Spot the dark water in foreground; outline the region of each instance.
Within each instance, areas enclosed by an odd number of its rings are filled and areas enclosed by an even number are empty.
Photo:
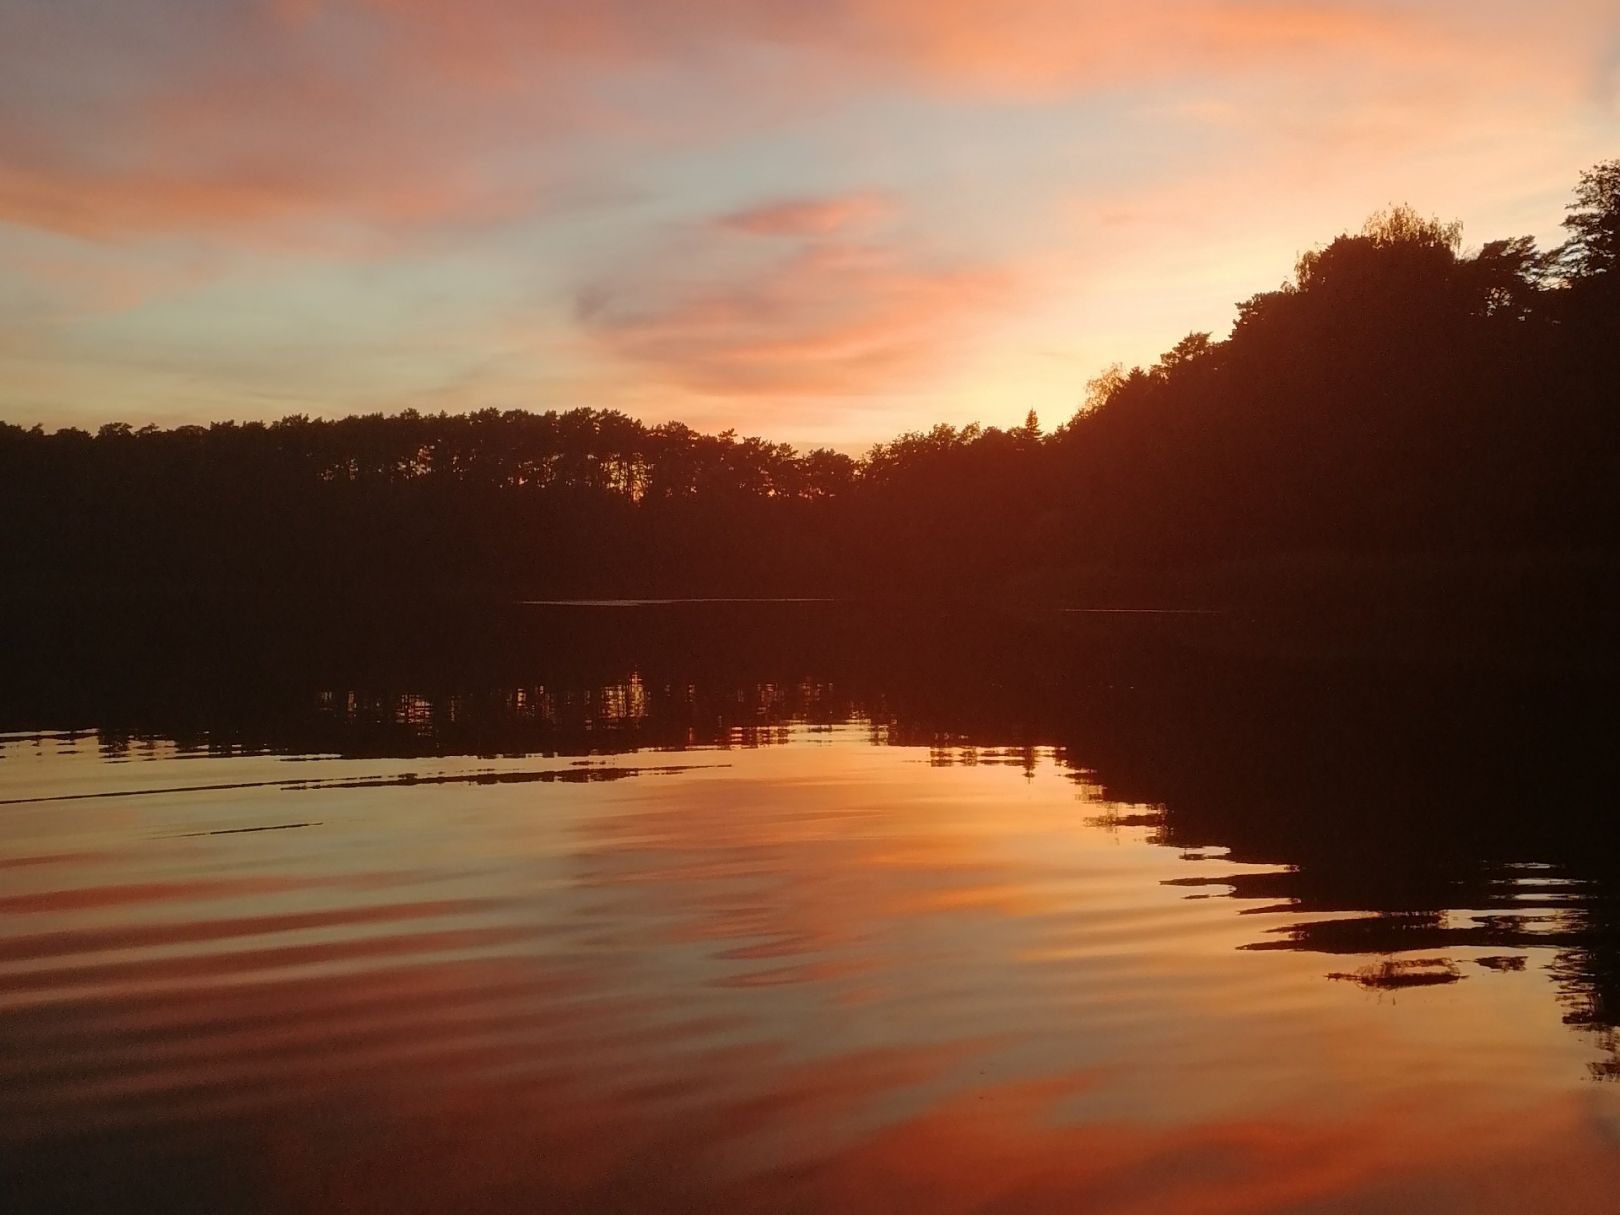
[[[1276,654],[1216,622],[874,619],[827,605],[527,609],[488,627],[292,633],[158,621],[120,635],[42,634],[0,708],[0,1181],[15,1211],[1405,1212],[1613,1211],[1620,1179],[1620,867],[1613,845],[1613,699],[1604,678],[1483,663],[1428,668]]]

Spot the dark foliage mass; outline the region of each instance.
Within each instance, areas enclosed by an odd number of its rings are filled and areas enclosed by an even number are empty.
[[[1150,368],[1112,369],[1093,382],[1084,408],[1048,435],[1033,415],[1018,429],[941,426],[876,446],[861,460],[671,424],[649,427],[613,411],[421,413],[187,427],[44,431],[0,424],[0,568],[14,587],[459,588],[544,595],[949,592],[1112,593],[1200,570],[1197,594],[1212,594],[1206,572],[1315,567],[1523,561],[1605,562],[1617,550],[1620,160],[1584,172],[1565,222],[1570,240],[1545,254],[1527,237],[1493,240],[1465,254],[1457,228],[1397,207],[1301,258],[1290,281],[1241,303],[1231,335],[1189,334]]]

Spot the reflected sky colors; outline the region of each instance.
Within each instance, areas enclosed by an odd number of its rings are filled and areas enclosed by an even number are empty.
[[[1589,1078],[1600,1044],[1563,1024],[1548,955],[1516,948],[1520,968],[1475,965],[1503,949],[1454,945],[1446,954],[1465,981],[1382,993],[1326,978],[1365,959],[1243,947],[1296,921],[1294,904],[1225,896],[1279,867],[1240,863],[1220,848],[1165,848],[1155,807],[1112,802],[1088,774],[1048,746],[894,745],[883,726],[859,720],[821,725],[787,722],[716,745],[612,755],[359,757],[259,754],[51,733],[0,739],[5,929],[0,948],[0,1155],[30,1210],[460,1211],[786,1211],[1431,1212],[1608,1211],[1620,1176],[1620,1090]],[[476,780],[518,773],[599,774],[596,779]]]
[[[382,410],[597,406],[802,442],[859,443],[933,421],[1064,419],[1084,397],[1084,381],[1107,362],[1149,360],[1191,328],[1225,331],[1234,301],[1277,284],[1298,253],[1395,200],[1465,222],[1472,241],[1529,232],[1551,241],[1578,169],[1613,153],[1620,128],[1620,18],[1605,0],[1398,2],[1394,0],[1146,0],[1142,4],[971,0],[636,0],[440,3],[430,0],[0,0],[0,412],[10,421],[87,425]]]

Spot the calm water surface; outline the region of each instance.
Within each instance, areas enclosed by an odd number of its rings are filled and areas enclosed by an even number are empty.
[[[934,647],[907,667],[806,642],[721,664],[629,622],[554,661],[401,675],[404,685],[324,683],[332,665],[249,686],[183,686],[151,701],[106,690],[153,670],[111,675],[85,700],[13,706],[0,746],[0,1165],[17,1211],[1460,1212],[1613,1211],[1620,1185],[1620,1086],[1615,1086],[1616,899],[1602,774],[1572,782],[1570,755],[1521,725],[1567,733],[1519,689],[1489,714],[1451,688],[1413,709],[1314,671],[1259,693],[1246,657],[1179,679],[1180,654],[1139,668]]]

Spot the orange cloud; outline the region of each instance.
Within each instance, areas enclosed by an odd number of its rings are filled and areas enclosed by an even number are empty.
[[[737,45],[807,52],[847,74],[854,65],[943,85],[1020,96],[1133,82],[1168,74],[1226,74],[1270,66],[1304,72],[1322,64],[1372,56],[1402,65],[1433,59],[1487,56],[1495,69],[1519,62],[1546,34],[1525,29],[1518,6],[1446,0],[1415,7],[1368,0],[1142,0],[1130,6],[1094,0],[951,0],[830,0],[812,7],[795,0],[610,0],[584,6],[564,0],[488,0],[475,16],[435,0],[323,0],[329,11],[355,7],[390,18],[408,44],[446,70],[463,70],[489,84],[509,84],[542,61],[564,69],[584,63],[652,65],[683,57],[712,63],[718,48]],[[1562,0],[1549,6],[1567,25],[1552,38],[1566,40],[1570,27],[1613,19],[1600,0]],[[816,65],[800,61],[786,69],[815,72]]]
[[[208,172],[185,176],[62,165],[48,167],[0,163],[0,215],[13,223],[98,239],[167,234],[179,231],[194,234],[253,229],[253,243],[275,247],[365,245],[369,239],[346,225],[362,218],[373,223],[410,227],[493,218],[518,208],[483,195],[455,177],[403,182],[385,174],[368,179],[347,171],[323,176],[313,165],[258,166],[225,173]]]
[[[869,27],[875,44],[917,71],[938,80],[997,92],[1042,93],[1069,87],[1106,85],[1174,71],[1232,71],[1265,59],[1280,59],[1312,53],[1388,49],[1413,33],[1411,17],[1359,3],[1230,4],[1212,0],[1168,0],[1130,5],[1078,5],[1060,0],[1034,0],[1011,11],[998,0],[969,0],[946,6],[918,0],[881,0],[860,8],[858,20]]]

